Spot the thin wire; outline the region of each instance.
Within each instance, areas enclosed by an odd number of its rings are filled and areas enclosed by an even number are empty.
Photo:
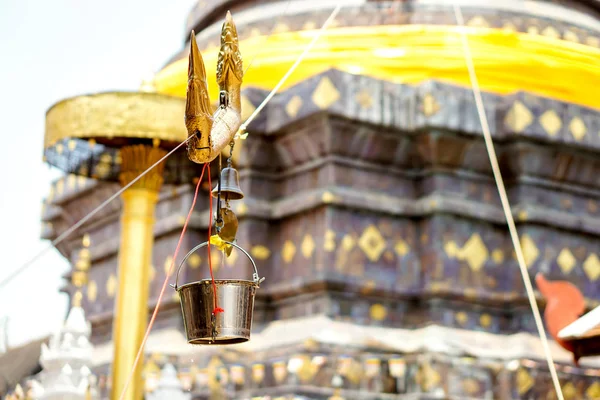
[[[181,232],[180,237],[170,264],[169,270],[167,272],[167,276],[163,284],[158,298],[157,303],[151,318],[147,329],[135,359],[131,370],[120,396],[120,400],[124,400],[123,399],[133,377],[135,371],[140,359],[151,329],[153,325],[159,309],[159,306],[161,302],[175,263],[184,236],[190,219],[195,207],[198,193],[204,174],[205,170],[210,170],[209,163],[205,163],[202,169],[201,175],[196,186],[191,206]]]
[[[134,373],[144,349],[145,344],[153,326],[155,318],[161,304],[164,291],[170,277],[177,253],[179,249],[179,243],[174,256],[172,259],[171,265],[166,275],[161,292],[157,301],[153,315],[150,321],[143,340],[140,346],[128,379],[120,396],[120,400],[123,400],[124,396],[133,377]],[[287,78],[291,71],[297,67],[299,63],[312,47],[316,41],[314,38],[307,48],[296,62],[280,82],[279,87]],[[316,38],[317,40],[324,29],[331,21],[340,10],[342,1],[338,5],[334,10],[330,16],[325,22]],[[212,224],[212,198],[210,198],[209,225],[209,240]],[[266,105],[278,88],[277,86],[261,105],[260,110]],[[180,243],[187,225],[187,220],[180,237]],[[212,262],[210,255],[210,243],[208,249],[209,264]],[[193,210],[194,202],[188,215],[188,221]],[[223,312],[215,308],[214,312]],[[212,265],[211,268],[211,277],[214,281],[212,274]],[[210,187],[210,172],[208,176]],[[215,291],[215,306],[216,304],[216,289]],[[200,184],[200,180],[196,189],[197,191]]]
[[[466,32],[464,28],[464,19],[460,8],[457,4],[453,4],[457,25],[461,27],[461,38],[466,62],[469,74],[477,110],[482,128],[485,143],[504,212],[517,258],[520,270],[534,318],[540,339],[541,339],[547,362],[558,399],[564,400],[562,391],[548,341],[540,312],[536,300],[531,280],[528,273],[527,268],[515,223],[512,214],[510,205],[505,187],[500,170],[491,135],[475,70]]]
[[[214,299],[214,308],[212,312],[213,318],[216,318],[216,314],[224,312],[224,310],[218,306],[218,302],[217,289],[212,266],[211,247],[210,241],[212,236],[213,214],[213,204],[212,193],[209,192],[209,214],[208,237],[208,243],[207,249],[209,269],[210,273]],[[210,169],[210,165],[208,165],[208,179],[209,187],[212,187]],[[220,176],[220,170],[219,173]]]
[[[119,196],[154,168],[175,152],[189,140],[188,138],[177,146],[130,182],[115,193],[84,217],[56,238],[47,246],[20,267],[15,270],[7,277],[0,282],[0,289],[1,289],[32,265],[48,251],[57,245],[88,221],[103,208]]]
[[[292,0],[288,0],[288,1],[283,13],[276,19],[272,28],[270,32],[266,38],[265,39],[263,45],[260,50],[256,53],[250,61],[244,72],[244,74],[246,74],[257,57],[264,52],[267,43],[270,38],[273,34],[281,19],[287,15],[287,12]]]
[[[340,10],[343,2],[343,0],[341,0],[308,45],[292,66],[280,81],[259,106],[254,111],[250,116],[240,127],[241,132],[245,131],[254,118],[258,115],[289,77],[295,70],[315,44],[336,16]]]
[[[0,290],[26,270],[50,250],[61,242],[117,197],[151,170],[171,155],[188,141],[189,137],[137,177],[134,180],[114,194],[83,218],[56,238],[47,246],[20,267],[14,270],[11,274],[0,281]],[[299,64],[307,53],[314,45],[324,30],[339,11],[342,1],[338,5],[312,41],[289,71],[282,79],[275,88],[239,129],[244,130],[266,105]],[[291,0],[289,0],[283,14],[287,13]],[[245,72],[249,70],[250,66],[256,57],[256,54],[251,61]],[[274,33],[274,28],[267,38],[268,39]]]

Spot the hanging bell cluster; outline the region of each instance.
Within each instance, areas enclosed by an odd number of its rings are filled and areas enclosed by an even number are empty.
[[[234,212],[230,206],[229,201],[242,199],[244,196],[239,184],[239,178],[237,170],[233,168],[231,160],[233,152],[234,142],[231,143],[230,155],[227,161],[227,166],[221,170],[218,182],[210,194],[217,199],[216,226],[217,234],[211,237],[211,243],[217,246],[224,252],[227,257],[231,254],[232,249],[232,245],[226,245],[224,242],[235,243],[238,226],[238,221]]]
[[[239,179],[238,172],[235,168],[231,167],[230,159],[228,162],[228,166],[222,169],[220,178],[221,190],[221,197],[226,203],[230,200],[241,200],[244,196],[243,192],[240,187],[239,183]],[[219,183],[212,191],[212,196],[219,199]]]

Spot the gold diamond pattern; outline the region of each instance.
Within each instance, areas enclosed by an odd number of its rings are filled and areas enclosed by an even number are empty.
[[[221,252],[215,249],[212,251],[210,251],[210,260],[212,268],[214,272],[218,271],[221,266]]]
[[[586,44],[590,46],[596,47],[600,47],[600,39],[596,37],[591,36],[586,39]]]
[[[361,108],[365,109],[369,109],[373,106],[373,101],[372,97],[369,92],[365,89],[363,89],[355,97],[357,102],[360,106]]]
[[[67,178],[67,188],[71,190],[75,188],[76,184],[76,176],[72,174],[69,174]]]
[[[497,249],[492,252],[492,257],[493,261],[497,264],[501,264],[504,260],[504,254],[501,249]]]
[[[278,23],[274,29],[273,30],[274,33],[281,33],[289,31],[289,28],[287,24],[283,23]]]
[[[600,384],[598,380],[595,381],[589,386],[585,393],[588,398],[591,399],[600,399]]]
[[[462,312],[458,312],[455,317],[457,322],[461,325],[463,326],[467,323],[468,319],[468,317],[466,313],[461,311]]]
[[[330,252],[334,251],[336,246],[335,240],[336,236],[335,232],[333,230],[329,229],[325,232],[324,249],[325,251]]]
[[[562,272],[566,274],[570,273],[576,264],[576,260],[571,251],[567,248],[563,248],[559,254],[557,258],[557,262]]]
[[[422,388],[426,393],[433,389],[439,385],[441,381],[441,377],[438,371],[434,369],[428,362],[423,365],[419,375],[419,379],[418,380]]]
[[[85,233],[82,238],[82,245],[85,247],[89,247],[91,244],[91,239],[89,234],[87,233]]]
[[[583,264],[583,269],[589,279],[593,282],[597,280],[600,276],[600,261],[595,253],[589,255]]]
[[[475,16],[469,20],[467,24],[468,26],[475,27],[489,27],[489,24],[486,19],[481,16]]]
[[[532,388],[534,384],[534,380],[525,368],[520,368],[517,372],[516,376],[518,393],[522,395],[526,393]]]
[[[404,240],[400,239],[399,239],[394,247],[394,249],[396,253],[399,257],[403,257],[410,252],[410,248],[408,245]]]
[[[187,259],[187,264],[193,269],[195,269],[199,267],[201,263],[201,258],[198,254],[194,253]]]
[[[165,275],[167,275],[168,274],[171,267],[171,265],[173,262],[173,257],[169,255],[170,256],[167,256],[164,263],[163,268]]]
[[[476,395],[479,391],[480,390],[480,386],[478,381],[472,378],[468,378],[463,381],[462,380],[462,385],[464,392],[472,396]]]
[[[252,246],[251,252],[252,256],[257,259],[260,260],[265,260],[269,258],[271,253],[269,249],[266,247],[262,245],[257,245],[253,247]]]
[[[288,103],[285,108],[287,113],[291,118],[295,118],[297,115],[302,106],[303,102],[301,97],[297,95],[296,95],[292,97]]]
[[[64,190],[64,178],[60,178],[56,183],[56,194],[61,195],[63,195],[62,194]]]
[[[480,270],[484,265],[489,256],[489,253],[486,247],[478,233],[474,233],[469,239],[462,248],[461,252],[462,257],[468,264],[471,269],[476,272]]]
[[[242,96],[241,99],[241,103],[242,119],[245,120],[250,117],[255,110],[256,108],[252,103],[246,96]]]
[[[316,25],[314,21],[307,21],[303,26],[303,30],[312,30],[316,29]]]
[[[321,200],[326,204],[332,203],[335,199],[335,197],[331,192],[327,191],[322,194]]]
[[[294,256],[296,252],[296,246],[290,240],[286,240],[283,247],[282,252],[282,257],[285,263],[290,263],[294,257]]]
[[[67,146],[70,151],[71,151],[75,150],[76,146],[76,144],[75,140],[71,139],[70,141],[69,139]]]
[[[585,135],[587,131],[587,129],[584,122],[578,117],[574,117],[571,121],[569,125],[569,128],[573,136],[576,140],[581,140]]]
[[[230,266],[234,265],[238,257],[238,252],[234,249],[231,254],[227,257],[226,256],[226,261],[225,261],[228,266]]]
[[[354,247],[356,243],[355,239],[349,234],[348,234],[343,237],[343,238],[341,242],[342,249],[347,252],[351,251]]]
[[[421,109],[424,115],[428,117],[429,117],[437,113],[440,109],[441,108],[435,97],[431,94],[429,93],[424,96],[421,107]]]
[[[560,33],[553,27],[551,26],[549,26],[546,28],[541,32],[542,34],[543,35],[548,37],[555,38],[555,39],[560,37]]]
[[[358,244],[363,251],[371,262],[375,262],[378,261],[386,246],[385,240],[375,225],[369,225],[364,231],[359,239]]]
[[[303,239],[302,243],[301,244],[301,251],[304,257],[308,259],[312,257],[314,249],[315,249],[315,243],[313,238],[311,234],[306,234]]]
[[[577,390],[573,384],[572,382],[568,382],[562,387],[563,395],[565,400],[574,400],[578,398]]]
[[[370,307],[370,315],[371,319],[377,321],[381,321],[385,319],[387,315],[387,311],[386,307],[380,304],[375,304]]]
[[[480,325],[485,328],[487,328],[491,325],[492,321],[492,317],[488,314],[482,314],[480,317]]]
[[[509,22],[506,22],[502,27],[502,29],[507,31],[512,32],[516,31],[517,27],[516,29],[515,25]]]
[[[454,241],[450,240],[451,241],[447,241],[444,245],[444,250],[448,256],[448,257],[452,258],[456,257],[459,251],[458,247]]]
[[[539,256],[539,251],[537,247],[534,242],[529,235],[526,234],[521,237],[521,245],[524,257],[525,262],[528,269],[536,260]]]
[[[117,279],[115,275],[114,274],[110,274],[109,278],[107,279],[106,286],[106,291],[109,298],[113,298],[116,292],[117,284]]]
[[[88,283],[87,288],[87,297],[88,301],[93,302],[96,300],[97,296],[97,286],[96,281],[92,280]]]
[[[554,137],[562,127],[562,122],[561,120],[554,110],[547,110],[540,118],[540,123],[542,126],[550,136]]]
[[[321,109],[326,109],[332,105],[339,100],[340,96],[339,92],[331,81],[328,77],[323,77],[317,86],[311,98],[314,103]]]
[[[245,203],[241,202],[238,205],[237,210],[237,214],[238,216],[242,216],[246,214],[248,210],[248,206]]]
[[[580,42],[579,37],[573,32],[569,30],[565,31],[563,36],[564,40],[565,40],[578,43]]]
[[[533,116],[531,112],[524,104],[519,101],[515,101],[515,102],[507,114],[505,118],[505,124],[509,127],[515,132],[519,133],[526,129],[533,121]]]

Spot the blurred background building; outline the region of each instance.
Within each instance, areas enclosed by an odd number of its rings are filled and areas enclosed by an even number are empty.
[[[347,0],[329,29],[279,93],[249,127],[250,136],[237,144],[234,159],[246,197],[235,205],[240,224],[237,240],[256,260],[266,280],[258,291],[251,342],[231,347],[193,347],[186,343],[177,295],[169,291],[145,350],[143,374],[147,399],[180,398],[431,399],[543,399],[555,396],[490,169],[451,2],[433,0],[381,1]],[[600,206],[597,153],[600,148],[600,69],[600,1],[479,1],[457,0],[463,11],[487,114],[531,275],[541,271],[550,279],[570,280],[582,290],[590,308],[598,305]],[[43,239],[54,239],[116,191],[123,168],[122,146],[147,146],[165,151],[186,136],[183,120],[188,41],[179,52],[136,93],[83,96],[59,102],[48,112],[46,159],[68,173],[52,185],[43,210]],[[0,355],[3,391],[46,400],[63,389],[77,398],[107,398],[110,392],[115,298],[120,289],[117,270],[122,207],[116,200],[57,247],[74,267],[63,290],[76,299],[64,327],[48,345],[36,341]],[[338,2],[330,1],[200,1],[188,14],[186,32],[194,29],[208,70],[212,100],[218,99],[214,77],[220,29],[226,9],[234,14],[246,69],[242,105],[248,117],[294,62]],[[144,269],[149,281],[149,312],[154,307],[193,196],[193,184],[200,171],[180,152],[167,161],[157,193],[152,255]],[[570,354],[551,342],[566,399],[600,399],[600,362],[591,358],[574,367]],[[209,187],[204,185],[181,254],[207,238]],[[225,260],[212,252],[220,278],[251,277],[250,264],[235,253]],[[207,257],[200,253],[188,259],[181,280],[192,281],[207,277]],[[80,116],[99,129],[82,135]],[[145,121],[133,130],[127,121]],[[119,321],[127,330],[134,321]],[[127,141],[113,139],[120,131]]]

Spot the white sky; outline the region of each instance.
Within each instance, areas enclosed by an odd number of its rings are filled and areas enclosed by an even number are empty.
[[[58,174],[42,163],[45,112],[52,104],[66,97],[105,90],[136,90],[144,77],[157,70],[183,46],[184,22],[196,0],[0,0],[0,280],[48,245],[39,239],[41,230],[40,215],[42,198],[48,193],[50,180]],[[68,270],[67,262],[53,249],[5,288],[0,288],[0,317],[9,316],[9,345],[14,346],[49,333],[61,325],[67,310],[67,296],[59,293],[61,275]]]

